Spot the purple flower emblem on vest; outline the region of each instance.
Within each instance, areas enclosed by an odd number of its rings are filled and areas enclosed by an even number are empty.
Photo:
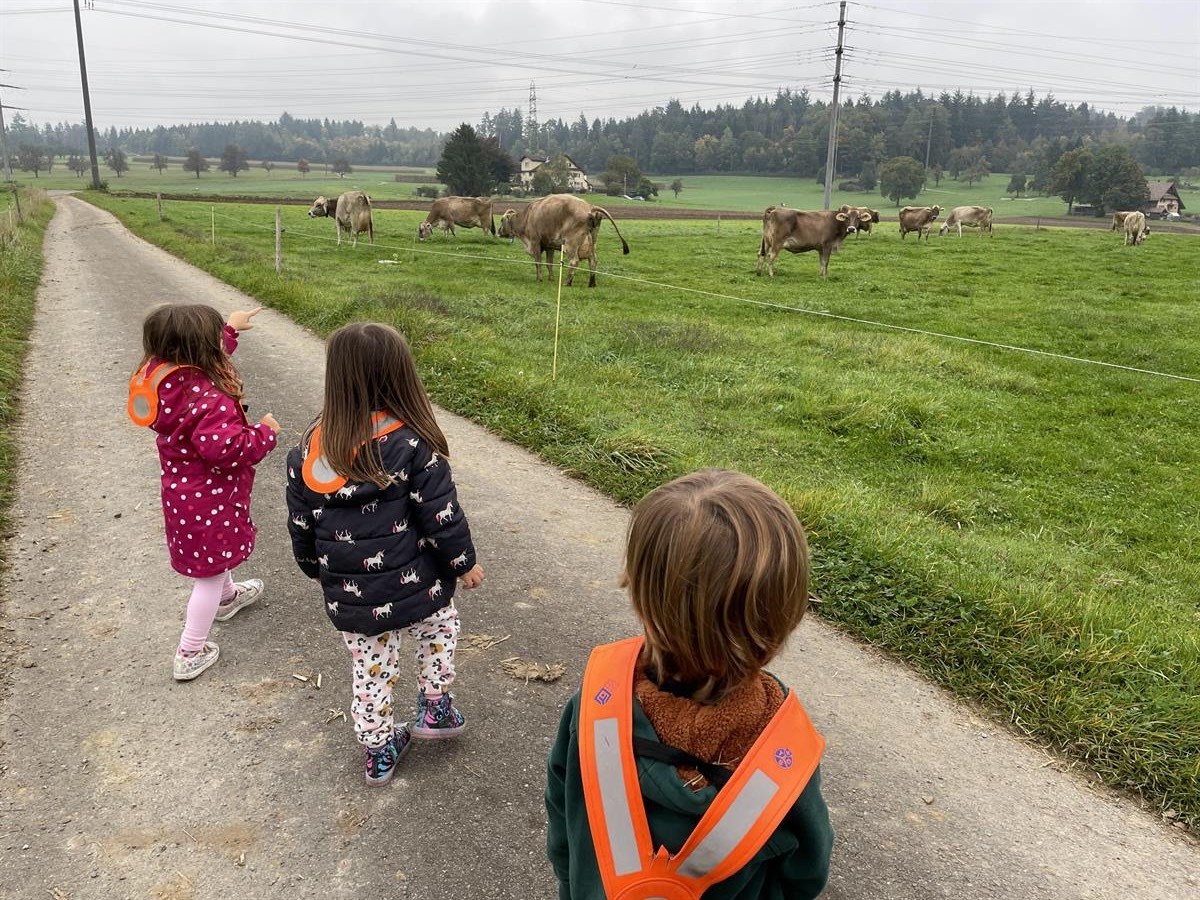
[[[783,769],[789,769],[793,764],[793,754],[788,748],[781,748],[776,751],[774,756],[776,764]]]

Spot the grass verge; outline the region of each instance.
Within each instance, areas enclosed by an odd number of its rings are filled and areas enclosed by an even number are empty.
[[[609,231],[602,229],[600,288],[564,291],[557,381],[549,377],[556,312],[553,285],[537,285],[519,248],[472,234],[416,243],[417,212],[378,212],[376,247],[333,248],[330,230],[285,207],[284,275],[273,272],[272,210],[231,205],[219,209],[217,246],[208,243],[210,206],[174,202],[160,223],[152,202],[96,197],[135,231],[322,333],[356,318],[390,321],[409,334],[431,393],[443,406],[478,420],[627,503],[678,473],[709,465],[737,468],[764,479],[793,504],[810,532],[822,614],[883,647],[1047,745],[1081,759],[1107,782],[1139,792],[1173,819],[1200,824],[1200,532],[1193,479],[1200,462],[1195,383],[985,347],[818,316],[823,313],[1200,377],[1200,255],[1193,237],[1155,234],[1143,247],[1129,248],[1108,232],[1013,228],[919,243],[886,233],[847,242],[822,282],[812,254],[781,258],[776,279],[754,277],[757,223],[623,222],[633,253],[622,258]]]
[[[8,533],[7,511],[12,499],[11,493],[16,464],[14,428],[18,412],[17,396],[27,344],[34,317],[34,297],[42,273],[42,240],[46,226],[53,213],[54,206],[43,190],[19,188],[20,218],[16,214],[17,198],[12,189],[0,191],[0,298],[4,298],[0,305],[0,533]]]

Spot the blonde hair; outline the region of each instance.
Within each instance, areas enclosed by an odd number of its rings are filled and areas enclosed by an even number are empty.
[[[674,679],[685,685],[695,700],[711,703],[759,672],[774,657],[807,610],[809,560],[804,530],[790,507],[769,488],[745,474],[710,468],[686,475],[652,491],[635,507],[629,528],[621,585],[628,588],[633,606],[645,630],[646,643],[643,657],[656,680]]]
[[[169,363],[197,368],[205,374],[218,390],[237,401],[243,399],[243,385],[229,355],[224,350],[224,321],[218,310],[203,304],[165,304],[154,309],[145,319],[143,325],[143,356],[135,371],[139,370],[154,357]]]
[[[320,418],[323,455],[337,474],[359,483],[373,483],[382,488],[391,483],[390,475],[385,470],[373,434],[372,413],[383,410],[403,422],[443,456],[448,456],[448,444],[439,426],[417,370],[411,350],[403,335],[393,327],[378,323],[360,322],[346,325],[336,330],[327,341],[324,405]],[[313,429],[311,425],[305,437],[306,443]]]

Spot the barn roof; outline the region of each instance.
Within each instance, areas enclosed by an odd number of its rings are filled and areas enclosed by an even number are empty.
[[[1178,199],[1178,192],[1174,181],[1168,181],[1166,182],[1148,182],[1151,202],[1157,202],[1167,195],[1171,195]]]

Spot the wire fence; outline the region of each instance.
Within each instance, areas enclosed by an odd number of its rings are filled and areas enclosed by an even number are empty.
[[[1101,368],[1190,383],[1200,383],[1200,377],[1167,372],[1051,351],[886,322],[772,301],[763,300],[649,279],[597,268],[595,275],[680,293],[739,303],[832,321],[976,346]],[[497,255],[444,251],[421,247],[373,242],[372,247],[379,250],[452,258],[459,261],[482,261],[529,267],[530,260]],[[277,226],[262,225],[216,212],[212,207],[213,222],[220,219],[253,229],[276,232]],[[340,239],[297,229],[289,229],[282,233],[315,242],[337,243]],[[556,305],[561,309],[562,270],[566,265],[565,254],[559,252],[559,294]],[[557,370],[558,315],[556,311],[554,366],[555,375]],[[547,262],[547,274],[553,274],[553,267]],[[213,244],[217,240],[214,223]]]

